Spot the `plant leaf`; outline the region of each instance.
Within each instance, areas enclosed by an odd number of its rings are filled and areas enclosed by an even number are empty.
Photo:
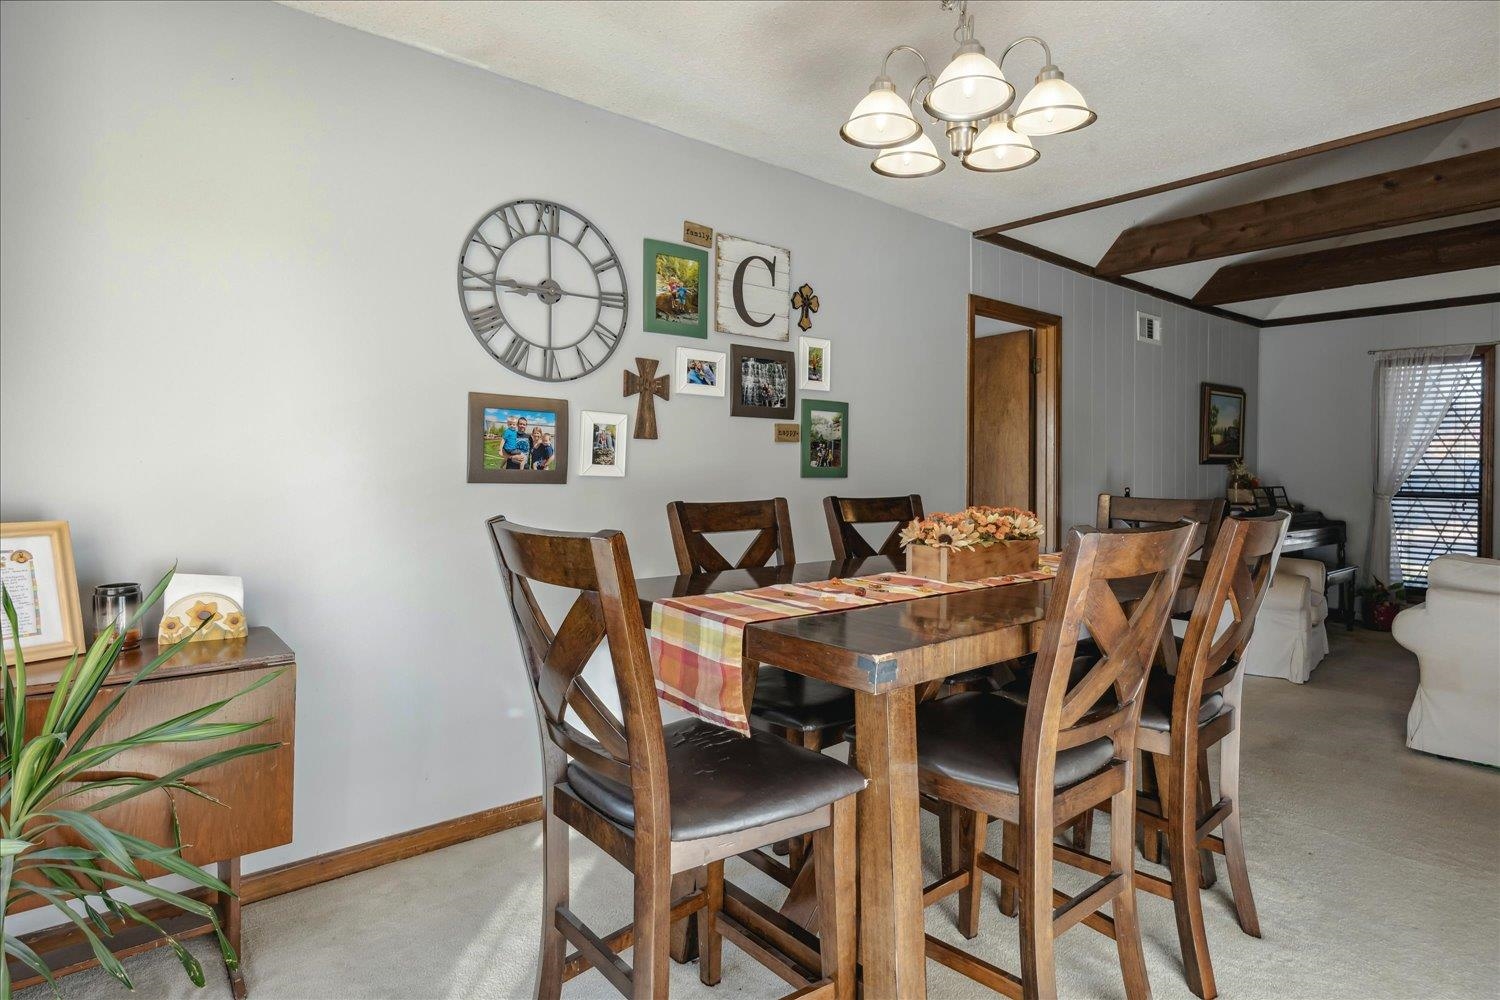
[[[31,841],[25,840],[5,838],[7,839],[0,839],[0,857],[5,857],[17,855],[24,851],[29,847],[34,846]]]
[[[123,871],[135,876],[139,875],[127,851],[115,832],[107,827],[95,817],[87,813],[70,810],[51,810],[47,814],[56,818],[79,833],[89,843],[96,847],[104,857]]]
[[[165,931],[161,926],[141,912],[128,904],[121,902],[119,905],[124,915],[128,916],[130,920],[153,929],[163,938],[176,954],[191,982],[198,988],[204,987],[206,980],[201,964],[183,946],[175,937]]]
[[[97,812],[109,806],[132,798],[154,788],[165,787],[178,781],[185,776],[236,758],[260,753],[280,747],[281,743],[262,743],[258,744],[245,744],[207,755],[140,786],[125,789],[86,807],[85,812]]]
[[[4,953],[15,957],[39,974],[50,986],[55,997],[61,996],[56,981],[48,966],[25,942],[10,934],[5,934],[3,944]]]
[[[102,943],[89,925],[67,903],[69,898],[62,894],[37,885],[27,885],[29,890],[45,898],[61,913],[77,926],[87,939],[93,954],[100,966],[129,990],[134,990],[134,984],[118,958]]]

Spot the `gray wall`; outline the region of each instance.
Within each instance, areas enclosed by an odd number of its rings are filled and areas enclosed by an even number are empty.
[[[5,6],[0,21],[0,517],[69,519],[83,587],[108,579],[152,580],[176,559],[185,571],[242,574],[252,621],[274,626],[300,654],[295,844],[251,860],[257,869],[537,794],[536,731],[482,521],[494,513],[561,529],[625,528],[640,574],[673,570],[663,507],[670,498],[789,497],[801,555],[829,553],[819,502],[827,492],[922,493],[933,510],[962,503],[967,234],[800,176],[272,4]],[[658,406],[661,440],[631,442],[627,479],[572,478],[566,486],[465,485],[466,392],[554,393],[500,369],[473,340],[458,309],[454,271],[461,238],[484,210],[515,197],[552,197],[588,215],[616,244],[639,302],[641,238],[678,238],[684,218],[790,248],[795,279],[813,283],[823,304],[812,332],[835,343],[833,398],[851,403],[849,480],[799,479],[797,447],[772,444],[772,421],[729,418],[727,400],[683,397]],[[638,309],[622,345],[604,370],[556,390],[577,409],[625,410],[619,372],[638,354],[668,361],[681,339],[640,332]]]
[[[1291,498],[1348,522],[1349,561],[1364,567],[1371,510],[1374,473],[1373,375],[1375,366],[1368,350],[1456,343],[1491,343],[1500,338],[1500,305],[1492,304],[1295,326],[1262,329],[1260,365],[1264,404],[1259,430],[1262,478],[1285,485]],[[1383,578],[1380,568],[1365,567]]]
[[[1199,386],[1204,381],[1240,386],[1248,392],[1247,463],[1256,468],[1255,426],[1264,408],[1257,389],[1257,329],[1219,319],[979,241],[973,241],[973,292],[1061,316],[1063,361],[1061,506],[1063,525],[1094,522],[1097,494],[1130,488],[1136,496],[1181,497],[1222,496],[1225,484],[1224,466],[1198,464]],[[1138,309],[1163,318],[1165,335],[1162,345],[1139,344],[1135,339],[1135,313]]]

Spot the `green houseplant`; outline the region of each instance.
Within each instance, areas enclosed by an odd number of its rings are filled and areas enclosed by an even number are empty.
[[[127,988],[134,989],[130,976],[106,944],[120,926],[144,925],[161,932],[195,986],[205,985],[201,963],[148,916],[114,894],[125,888],[212,921],[227,965],[233,969],[238,959],[218,925],[217,911],[203,900],[152,884],[141,870],[143,864],[186,878],[200,888],[228,895],[229,886],[182,858],[182,842],[173,807],[173,845],[159,845],[108,827],[99,817],[108,807],[145,794],[189,794],[217,802],[186,779],[228,760],[272,750],[277,743],[250,743],[213,752],[160,776],[110,768],[111,762],[130,751],[155,744],[213,741],[252,730],[270,720],[246,722],[207,721],[237,698],[277,677],[270,674],[234,695],[122,738],[98,739],[102,727],[131,689],[166,663],[193,637],[191,632],[165,650],[104,700],[99,697],[123,647],[124,635],[161,598],[173,574],[168,571],[127,626],[103,632],[83,656],[73,655],[60,675],[39,727],[26,733],[26,663],[17,645],[14,669],[5,670],[0,763],[0,927],[5,961],[0,961],[0,1000],[11,1000],[10,958],[26,964],[56,989],[54,978],[42,958],[4,923],[28,896],[39,898],[78,928],[101,966]],[[16,612],[8,592],[0,591],[11,636],[17,634]],[[90,719],[96,700],[103,704]]]

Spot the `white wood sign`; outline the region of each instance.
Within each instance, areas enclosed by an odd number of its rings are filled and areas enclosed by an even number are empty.
[[[788,250],[720,233],[715,235],[715,329],[721,333],[786,342],[790,340],[789,331],[791,280],[790,255]]]

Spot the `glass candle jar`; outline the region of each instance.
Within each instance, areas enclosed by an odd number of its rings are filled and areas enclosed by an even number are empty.
[[[140,645],[141,627],[139,622],[128,625],[140,610],[143,602],[143,591],[138,583],[113,583],[96,586],[93,596],[93,617],[96,636],[104,633],[113,626],[124,632],[124,649],[133,649]]]

